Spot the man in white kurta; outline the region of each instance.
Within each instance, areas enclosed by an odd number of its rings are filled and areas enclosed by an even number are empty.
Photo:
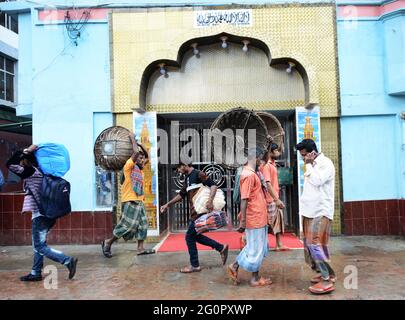
[[[334,291],[334,284],[336,280],[335,273],[330,265],[330,257],[328,245],[334,211],[335,168],[331,160],[322,153],[318,153],[316,145],[314,141],[310,139],[305,139],[296,146],[304,160],[305,164],[304,183],[303,190],[300,200],[300,214],[302,218],[306,262],[312,267],[312,269],[320,273],[311,279],[313,285],[308,289],[315,294],[322,294]]]

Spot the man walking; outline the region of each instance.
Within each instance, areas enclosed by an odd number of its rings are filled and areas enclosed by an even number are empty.
[[[204,172],[196,169],[189,165],[180,162],[176,167],[176,170],[186,176],[184,184],[179,194],[167,203],[161,207],[160,211],[164,213],[169,207],[187,197],[189,201],[189,205],[190,223],[185,237],[190,258],[190,265],[180,269],[180,272],[185,273],[199,272],[201,269],[198,257],[197,242],[204,245],[212,248],[219,252],[224,266],[226,262],[228,254],[228,244],[223,245],[201,234],[197,234],[195,227],[195,221],[199,216],[194,207],[192,199],[199,189],[198,186],[202,184],[206,186],[210,187],[210,196],[207,204],[207,208],[210,213],[213,209],[213,200],[216,194],[217,188],[213,180],[208,177]]]
[[[143,174],[142,169],[148,157],[147,151],[140,145],[138,145],[143,151],[139,151],[133,135],[130,136],[133,147],[133,154],[127,161],[123,168],[124,178],[121,190],[122,211],[121,219],[115,227],[113,231],[113,237],[102,242],[102,251],[105,257],[112,258],[111,247],[113,243],[122,237],[126,241],[136,238],[138,243],[138,251],[137,255],[151,254],[156,252],[150,249],[146,250],[144,247],[144,241],[147,236],[147,227],[148,225],[144,203]]]
[[[304,184],[302,194],[300,198],[300,214],[302,217],[302,221],[306,262],[315,270],[321,272],[310,280],[314,285],[308,288],[313,294],[324,294],[335,290],[334,283],[336,279],[334,270],[330,267],[330,258],[328,245],[334,211],[334,197],[335,175],[335,169],[332,161],[323,154],[318,152],[315,142],[310,139],[305,139],[296,146],[305,162]]]
[[[20,277],[20,281],[41,281],[44,256],[67,267],[69,271],[69,279],[73,278],[76,272],[77,258],[67,256],[59,251],[48,247],[46,242],[48,233],[54,225],[57,220],[46,217],[40,213],[41,188],[43,179],[43,174],[38,168],[38,164],[34,153],[37,149],[37,145],[32,145],[23,151],[16,151],[6,164],[8,169],[24,180],[24,189],[25,193],[22,211],[23,214],[28,212],[32,212],[32,241],[34,252],[34,260],[32,270],[28,275]]]
[[[249,284],[253,287],[260,287],[272,284],[272,280],[259,276],[259,270],[263,260],[268,255],[268,239],[267,226],[268,222],[267,205],[264,192],[261,181],[257,173],[263,153],[260,149],[255,148],[248,151],[248,162],[243,169],[240,180],[240,196],[241,200],[240,211],[240,225],[238,231],[242,232],[246,231],[246,241],[247,243],[237,257],[235,262],[228,266],[228,274],[235,284],[239,284],[238,275],[238,270],[240,266],[247,271],[253,273]]]

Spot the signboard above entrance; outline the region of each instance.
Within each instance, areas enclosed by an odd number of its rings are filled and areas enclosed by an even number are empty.
[[[252,9],[238,9],[234,10],[212,10],[196,11],[194,14],[194,27],[198,28],[201,27],[210,27],[218,25],[222,25],[247,26],[252,26],[253,20]]]

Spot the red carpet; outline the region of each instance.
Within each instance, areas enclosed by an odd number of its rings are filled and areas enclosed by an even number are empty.
[[[185,233],[171,233],[165,240],[158,250],[158,252],[166,252],[187,251],[187,248],[185,240]],[[228,232],[211,232],[204,234],[209,237],[221,243],[227,243],[230,250],[240,250],[240,238],[242,234],[234,231]],[[282,241],[283,245],[292,249],[299,249],[303,248],[303,244],[295,235],[290,233],[287,233],[282,236]],[[275,244],[275,236],[269,234],[270,248],[274,250]],[[204,245],[197,244],[198,250],[213,250],[209,247],[203,246]]]

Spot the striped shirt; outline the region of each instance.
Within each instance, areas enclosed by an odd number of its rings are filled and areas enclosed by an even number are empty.
[[[18,154],[12,157],[7,163],[8,169],[24,180],[24,191],[25,193],[22,211],[23,213],[26,212],[36,213],[40,211],[39,210],[37,202],[39,203],[41,196],[41,188],[43,179],[43,175],[37,168],[33,167],[24,167],[19,164]]]

